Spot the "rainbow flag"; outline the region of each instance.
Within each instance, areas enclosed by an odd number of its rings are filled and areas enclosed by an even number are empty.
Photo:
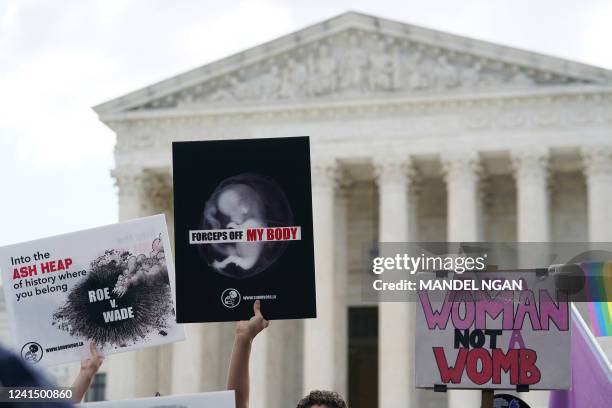
[[[595,336],[612,336],[612,302],[598,301],[596,300],[606,300],[612,298],[612,262],[583,262],[581,267],[586,277],[586,287],[588,298],[593,299],[588,305],[588,312],[591,323],[592,331]]]
[[[568,390],[556,390],[551,392],[549,402],[549,408],[609,408],[612,400],[612,366],[595,338],[591,333],[587,325],[574,305],[570,306],[572,311],[571,340],[572,387]]]

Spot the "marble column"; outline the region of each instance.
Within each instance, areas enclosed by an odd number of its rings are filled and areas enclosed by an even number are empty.
[[[143,179],[144,177],[142,169],[136,168],[128,167],[113,170],[112,175],[115,179],[115,184],[118,189],[118,201],[119,221],[126,221],[131,219],[141,217],[145,199],[144,194]]]
[[[334,200],[338,168],[335,160],[320,159],[312,163],[312,180],[314,235],[316,278],[317,318],[304,320],[303,390],[305,394],[315,389],[331,390],[335,386],[338,367],[336,366],[335,339],[336,332],[334,307],[335,303],[335,281],[334,270],[335,266],[334,249],[335,207]]]
[[[550,210],[548,180],[549,173],[548,169],[549,155],[546,149],[531,148],[512,152],[511,157],[516,183],[517,195],[517,242],[548,242],[550,238]],[[522,244],[519,248],[519,268],[531,268],[543,266],[538,264],[541,260],[538,251],[532,251]],[[519,395],[531,408],[546,408],[548,403],[549,391],[530,391]]]
[[[284,321],[280,320],[271,322],[270,327],[258,335],[253,344],[252,349],[250,369],[251,377],[251,406],[263,406],[271,408],[280,408],[287,405],[287,400],[295,401],[296,395],[291,395],[289,389],[293,378],[291,371],[292,367],[292,358],[296,353],[300,354],[301,349],[296,349],[296,341],[292,338],[299,334],[299,321],[290,320]]]
[[[173,368],[174,348],[177,344],[167,344],[135,351],[137,368],[143,370],[151,370],[150,381],[138,381],[136,385],[136,394],[145,396],[154,395],[158,392],[164,395],[171,393],[176,382],[173,375]],[[142,183],[144,199],[141,208],[141,216],[147,216],[159,214],[164,214],[171,242],[173,242],[173,217],[172,180],[170,168],[154,168],[143,171]]]
[[[588,199],[589,240],[592,242],[612,242],[612,146],[607,145],[603,146],[590,146],[582,149],[584,172],[586,179]]]
[[[333,389],[345,398],[348,396],[348,275],[348,204],[351,185],[351,181],[348,174],[342,173],[337,187],[335,206],[335,275],[335,286],[336,290],[334,310],[335,314],[334,316],[336,329],[335,334],[335,342],[334,347],[336,351],[336,381]]]
[[[133,398],[137,395],[137,383],[148,380],[157,383],[156,372],[157,367],[151,367],[146,363],[147,372],[142,371],[134,352],[116,354],[108,357],[104,364],[108,374],[106,396],[109,400]],[[143,175],[141,169],[133,168],[122,168],[114,171],[113,174],[118,188],[119,210],[119,221],[124,221],[141,216],[144,202]],[[141,372],[146,378],[140,377]]]
[[[175,344],[156,346],[138,350],[133,352],[138,376],[135,386],[134,396],[139,397],[153,396],[158,392],[164,394],[171,392],[174,384],[173,375],[173,366],[172,362]],[[172,182],[169,170],[161,168],[157,169],[145,169],[141,176],[141,212],[138,216],[148,216],[158,214],[166,214],[166,223],[169,219],[168,213],[172,212]]]
[[[447,186],[447,229],[448,241],[452,242],[467,241],[477,241],[482,239],[481,225],[481,203],[480,184],[481,166],[477,153],[473,151],[447,153],[442,156],[442,164],[444,176]]]
[[[302,380],[303,370],[303,337],[304,333],[303,320],[284,320],[271,322],[266,343],[267,351],[265,360],[267,377],[264,383],[265,391],[265,405],[260,405],[270,408],[282,408],[293,405],[303,396]],[[253,369],[252,381],[260,374]],[[339,369],[336,361],[331,363]],[[258,406],[253,402],[251,406]]]
[[[186,340],[172,344],[172,365],[166,369],[172,369],[172,393],[176,394],[193,393],[217,389],[222,385],[218,380],[218,373],[220,369],[218,353],[219,347],[218,323],[206,324],[185,324]]]
[[[472,242],[481,240],[481,198],[479,182],[480,182],[481,168],[478,154],[474,151],[456,151],[458,152],[447,153],[442,156],[442,163],[445,180],[447,184],[447,232],[449,242]],[[480,407],[480,391],[449,390],[448,395],[448,408],[475,407]]]
[[[587,184],[588,204],[589,240],[592,242],[612,242],[612,200],[612,145],[601,145],[599,146],[590,146],[582,148],[583,168]],[[601,346],[609,355],[612,348],[612,342],[610,337],[598,337]]]
[[[546,149],[526,149],[510,153],[516,182],[517,198],[517,237],[519,242],[547,242],[550,238],[550,219],[548,185],[548,163],[549,157]]]
[[[258,335],[252,344],[251,357],[249,368],[250,374],[250,405],[254,407],[263,406],[270,406],[269,396],[267,388],[267,380],[270,375],[268,364],[270,334],[277,330],[277,322],[273,322],[269,327]]]
[[[414,374],[414,348],[415,302],[379,302],[379,328],[378,351],[379,364],[378,391],[380,408],[393,408],[416,407],[416,394]],[[375,174],[379,192],[379,242],[407,242],[415,238],[409,236],[410,231],[415,231],[409,224],[410,212],[409,205],[412,201],[410,195],[412,168],[410,161],[404,157],[392,157],[386,156],[374,158]]]

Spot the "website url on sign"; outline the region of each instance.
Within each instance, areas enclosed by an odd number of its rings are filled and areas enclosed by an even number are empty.
[[[65,345],[56,346],[47,348],[44,350],[48,353],[74,348],[83,346],[84,344],[83,342],[79,342],[77,343],[73,343]]]
[[[257,295],[255,296],[243,296],[243,299],[246,300],[275,300],[277,297],[277,295]]]

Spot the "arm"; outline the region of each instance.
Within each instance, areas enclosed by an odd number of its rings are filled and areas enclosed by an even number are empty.
[[[75,380],[72,386],[73,390],[73,395],[72,399],[74,403],[78,403],[82,401],[83,398],[90,386],[93,379],[103,362],[104,358],[98,351],[94,342],[90,343],[90,350],[93,357],[82,360],[80,371]]]
[[[260,300],[254,302],[254,316],[248,321],[241,321],[237,324],[234,344],[230,362],[227,389],[235,391],[236,404],[236,408],[248,408],[249,402],[249,362],[252,342],[256,335],[268,326],[269,322],[263,318],[260,309]]]

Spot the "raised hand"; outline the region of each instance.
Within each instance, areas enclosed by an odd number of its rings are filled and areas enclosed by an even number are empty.
[[[98,351],[95,342],[91,342],[90,347],[91,357],[82,360],[80,370],[72,386],[73,388],[73,395],[72,400],[76,403],[81,401],[89,388],[93,379],[103,362],[104,358]]]
[[[237,324],[237,329],[236,336],[252,341],[256,336],[259,333],[269,326],[269,321],[264,318],[261,312],[261,305],[260,300],[256,300],[253,305],[254,315],[250,320],[246,321],[239,321]]]
[[[95,342],[91,342],[90,347],[91,357],[81,360],[81,371],[93,377],[98,371],[102,364],[104,360],[104,356],[103,356],[98,352],[97,347]]]
[[[236,328],[236,335],[230,363],[227,387],[227,390],[235,390],[236,408],[248,408],[249,404],[249,361],[253,339],[262,331],[269,326],[269,322],[263,316],[261,312],[261,305],[260,300],[256,300],[253,306],[254,316],[247,321],[238,321]],[[255,376],[260,373],[254,373]]]

